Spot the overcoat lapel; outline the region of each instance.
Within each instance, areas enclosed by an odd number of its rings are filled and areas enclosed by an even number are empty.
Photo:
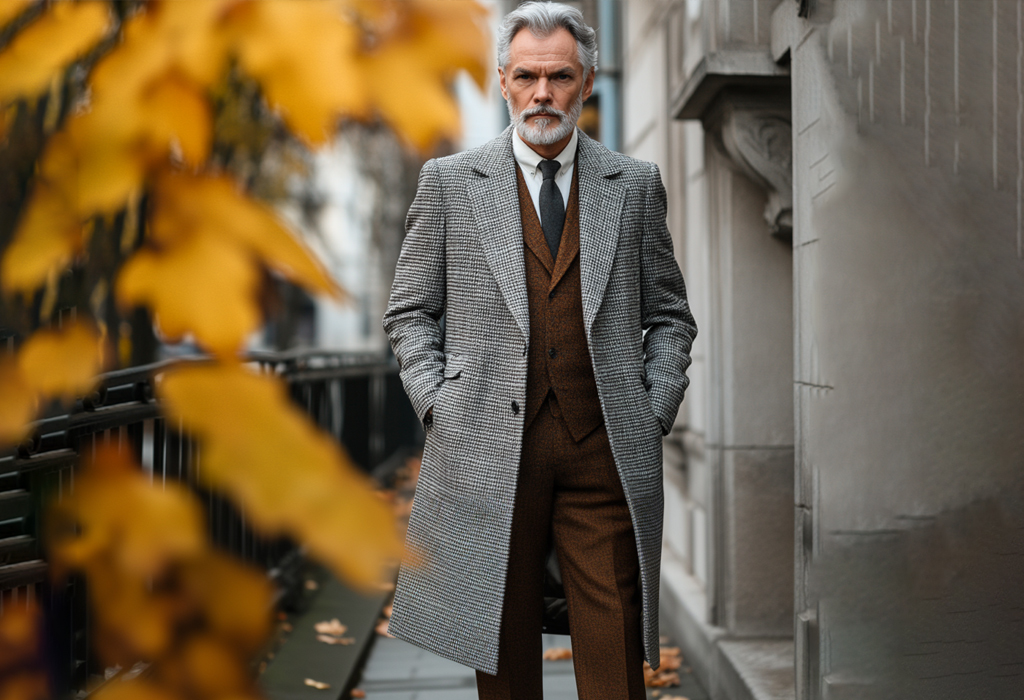
[[[508,127],[493,147],[482,149],[472,167],[477,176],[468,187],[482,247],[489,266],[511,313],[524,336],[529,337],[529,314],[522,232],[515,171],[515,163],[512,151],[512,127]]]
[[[593,321],[601,305],[618,245],[622,209],[626,187],[615,179],[622,171],[606,154],[604,149],[581,132],[578,161],[579,177],[580,273],[584,322],[585,330],[589,341]]]

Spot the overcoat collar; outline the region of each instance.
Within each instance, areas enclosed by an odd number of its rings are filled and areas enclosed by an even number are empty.
[[[479,149],[470,166],[477,177],[469,183],[469,191],[485,256],[510,311],[525,337],[529,337],[529,312],[525,273],[523,238],[512,147],[512,125],[501,135]],[[580,267],[584,326],[589,340],[592,325],[602,302],[618,243],[622,207],[625,195],[625,186],[616,179],[622,169],[609,151],[581,132],[576,166],[579,170]]]

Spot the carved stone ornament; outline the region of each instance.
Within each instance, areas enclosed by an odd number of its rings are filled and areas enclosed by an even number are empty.
[[[731,109],[725,114],[722,122],[721,139],[727,153],[741,170],[767,191],[768,197],[764,215],[772,235],[782,238],[791,238],[793,223],[792,156],[792,126],[789,120],[775,113],[743,109]]]

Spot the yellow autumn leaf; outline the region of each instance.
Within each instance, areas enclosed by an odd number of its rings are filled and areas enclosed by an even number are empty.
[[[91,100],[89,110],[71,118],[63,131],[50,141],[40,165],[45,177],[72,202],[81,216],[116,210],[141,187],[148,172],[164,163],[175,148],[189,165],[198,166],[208,158],[212,137],[212,113],[205,94],[207,83],[222,73],[226,61],[227,39],[212,30],[227,0],[185,0],[171,3],[151,3],[146,10],[126,19],[122,42],[98,62],[90,77]]]
[[[92,111],[70,117],[62,130],[51,137],[38,163],[39,171],[37,182],[44,184],[59,196],[67,211],[82,220],[96,212],[111,212],[119,208],[130,195],[141,188],[145,172],[145,161],[138,149],[131,144],[118,139],[116,133]]]
[[[169,170],[159,177],[153,186],[152,238],[160,244],[170,244],[191,236],[215,237],[243,246],[249,250],[265,265],[281,274],[287,279],[312,291],[339,298],[343,295],[336,284],[311,251],[286,227],[269,207],[245,196],[231,178],[224,176],[194,176]]]
[[[34,419],[38,402],[37,395],[13,358],[5,358],[0,361],[0,445],[17,443],[26,436],[30,423]]]
[[[95,557],[80,567],[89,582],[88,592],[91,606],[95,611],[92,623],[94,637],[93,644],[96,655],[106,665],[133,665],[137,659],[155,658],[167,652],[173,643],[175,628],[175,601],[161,591],[153,591],[150,581],[119,571],[109,558]]]
[[[63,329],[45,329],[37,331],[24,344],[18,354],[18,362],[23,374],[37,392],[44,395],[71,399],[85,394],[95,386],[98,375],[102,368],[102,349],[99,335],[92,326],[81,322],[76,322]]]
[[[43,182],[38,182],[24,208],[13,238],[0,263],[0,287],[6,292],[33,291],[43,284],[52,271],[64,268],[81,249],[83,244],[83,228],[77,215],[57,190]]]
[[[261,316],[256,300],[259,277],[254,261],[234,243],[212,235],[193,235],[161,249],[145,248],[135,253],[122,268],[116,284],[116,297],[122,306],[149,306],[154,313],[156,325],[167,340],[178,341],[191,332],[199,344],[218,355],[229,356],[238,352],[249,335],[259,327]]]
[[[173,483],[153,484],[127,454],[109,446],[98,451],[76,475],[74,492],[54,505],[49,532],[52,559],[58,568],[76,568],[95,562],[102,554],[105,564],[143,581],[158,574],[171,562],[186,557],[198,556],[205,548],[204,516],[196,498],[182,486]]]
[[[318,0],[262,0],[241,4],[231,12],[230,21],[240,65],[245,72],[261,83],[267,102],[280,112],[289,129],[312,145],[322,145],[334,134],[334,125],[340,116],[364,116],[368,113],[363,79],[353,61],[361,39],[359,29],[343,16],[341,3]]]
[[[181,567],[181,585],[187,598],[196,601],[205,619],[208,630],[248,653],[256,652],[271,630],[271,614],[274,590],[265,573],[211,550]]]
[[[180,149],[184,161],[193,166],[200,166],[208,157],[212,140],[212,114],[205,97],[196,90],[194,86],[171,75],[159,80],[148,87],[141,100],[139,115],[132,115],[145,125],[144,136],[154,161],[163,158],[171,144],[176,144]]]
[[[433,2],[429,0],[415,0],[401,6],[403,11],[388,19],[389,29],[377,46],[360,57],[359,68],[364,74],[371,101],[384,118],[404,137],[419,148],[427,148],[440,137],[455,137],[459,128],[458,110],[448,85],[458,69],[467,70],[480,86],[484,87],[488,65],[488,37],[483,25],[486,21],[486,11],[474,0],[452,0],[448,2]]]
[[[184,160],[194,166],[201,164],[208,156],[212,138],[212,126],[210,109],[205,97],[192,86],[173,76],[164,76],[150,82],[146,89],[126,97],[116,105],[98,98],[91,111],[71,117],[63,130],[51,138],[40,162],[41,178],[62,196],[80,217],[116,210],[134,193],[141,189],[146,173],[152,168],[165,162],[169,153],[177,145]]]
[[[203,698],[240,698],[254,690],[248,669],[248,660],[222,641],[210,635],[195,635],[169,661],[169,665],[175,672],[170,682],[187,690],[190,697]]]
[[[49,11],[20,31],[0,54],[0,101],[35,95],[48,88],[53,78],[67,65],[93,47],[108,31],[111,19],[108,4],[96,2],[59,2],[51,5]]]
[[[122,39],[116,48],[100,58],[95,65],[89,77],[94,106],[105,109],[118,103],[124,103],[140,92],[154,77],[165,74],[172,68],[174,45],[179,35],[162,31],[156,19],[161,5],[147,3],[147,11],[138,13],[126,19],[122,27]],[[197,5],[193,2],[178,3],[184,8],[194,9],[209,6],[204,3]]]
[[[388,507],[374,495],[369,479],[356,471],[332,439],[315,428],[289,400],[283,384],[276,378],[258,375],[236,364],[169,369],[158,388],[168,415],[201,439],[203,459],[198,474],[207,484],[232,496],[243,508],[255,526],[268,533],[288,533],[306,544],[311,552],[349,582],[367,590],[378,584],[392,558],[401,551]]]
[[[105,445],[76,473],[75,488],[49,509],[46,530],[52,576],[59,577],[72,570],[85,573],[94,614],[95,648],[101,660],[108,664],[131,664],[141,658],[151,658],[165,652],[174,639],[181,606],[175,599],[175,589],[153,585],[181,561],[200,557],[206,549],[204,520],[199,502],[189,490],[173,483],[155,484],[126,453]]]
[[[170,67],[185,77],[203,87],[210,87],[220,78],[226,66],[231,37],[224,24],[229,10],[239,4],[239,0],[163,0],[152,4],[139,28],[140,41],[144,43],[161,42],[166,50]]]
[[[20,15],[30,6],[39,0],[5,0],[0,3],[0,27],[2,27]]]
[[[425,79],[414,64],[409,64],[408,60],[418,54],[413,48],[399,49],[395,48],[364,62],[364,72],[373,77],[370,81],[373,103],[383,117],[402,136],[417,148],[426,150],[440,138],[454,138],[460,131],[459,111],[445,83]],[[415,104],[417,109],[410,109],[409,104]],[[384,83],[378,82],[387,75]]]

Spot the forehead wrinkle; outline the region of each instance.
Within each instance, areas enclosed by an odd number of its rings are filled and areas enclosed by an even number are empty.
[[[538,36],[529,29],[517,33],[510,43],[509,64],[514,67],[520,64],[528,64],[541,62],[550,63],[554,62],[570,66],[582,68],[579,62],[579,55],[577,42],[568,31],[563,28],[547,36]]]

